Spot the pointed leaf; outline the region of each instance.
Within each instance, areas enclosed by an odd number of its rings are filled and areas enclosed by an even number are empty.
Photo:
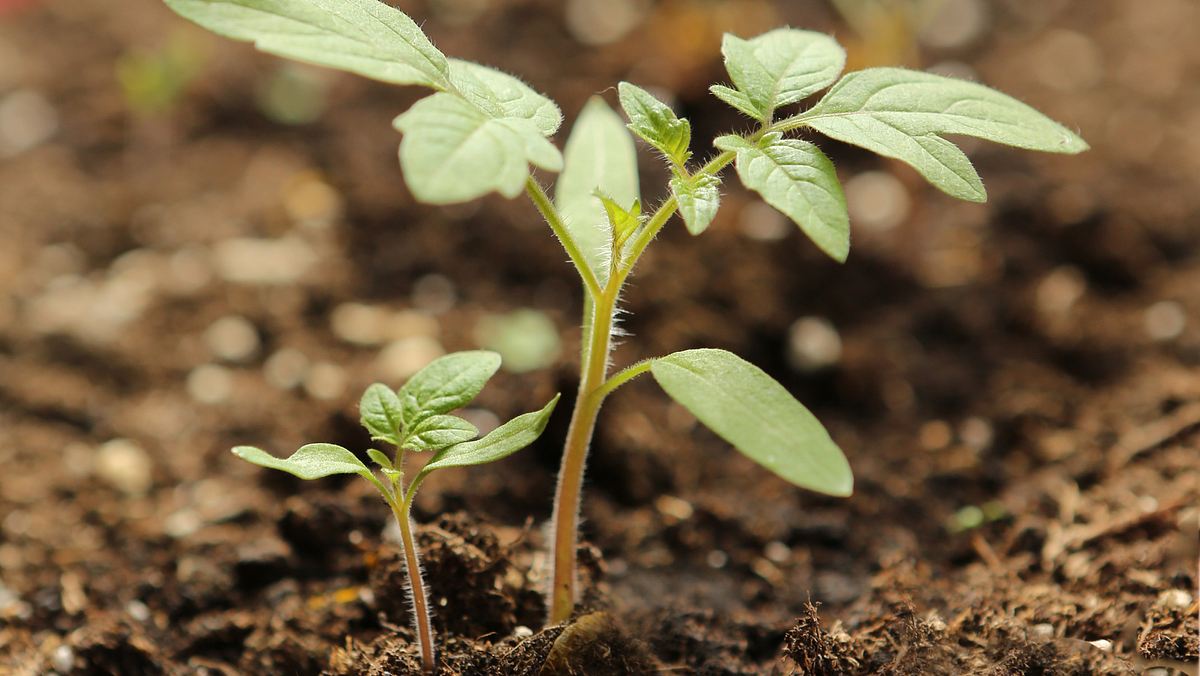
[[[451,82],[447,60],[430,42],[418,26],[402,12],[376,0],[165,0],[168,6],[182,16],[214,32],[236,40],[253,42],[261,51],[314,64],[340,69],[389,83],[422,85],[445,90]]]
[[[690,123],[685,119],[679,119],[669,107],[644,90],[627,82],[620,82],[619,87],[620,104],[630,121],[628,128],[645,141],[663,153],[676,165],[683,165],[690,157],[689,149],[691,136]]]
[[[626,209],[606,195],[597,190],[596,197],[600,199],[608,221],[610,230],[613,234],[613,248],[619,250],[630,235],[634,233],[642,222],[641,215],[641,206],[639,201],[635,200],[631,207]]]
[[[394,445],[399,445],[401,439],[403,427],[402,407],[399,398],[392,389],[380,383],[374,383],[366,389],[360,401],[360,421],[374,439],[385,441]]]
[[[260,466],[283,471],[294,475],[302,479],[310,480],[338,474],[356,474],[373,479],[370,470],[350,451],[340,446],[324,443],[317,443],[303,446],[286,459],[277,458],[258,448],[246,446],[239,446],[232,449],[233,453],[243,459]]]
[[[478,429],[468,421],[460,417],[441,414],[425,418],[415,425],[403,443],[404,448],[419,452],[438,451],[454,444],[472,440],[478,435]]]
[[[777,108],[797,102],[833,83],[844,67],[846,56],[840,45],[828,35],[782,27],[749,40],[744,40],[730,34],[725,35],[722,45],[726,68],[737,88],[749,102],[758,119],[769,121]]]
[[[459,92],[470,102],[490,117],[496,119],[511,118],[529,120],[542,135],[548,137],[557,132],[562,120],[562,113],[554,102],[532,89],[518,78],[498,70],[471,62],[450,58],[449,65],[451,79]]]
[[[972,201],[983,201],[986,197],[983,186],[966,156],[939,134],[963,134],[1025,149],[1072,154],[1084,151],[1089,147],[1079,136],[1025,104],[995,90],[973,82],[898,68],[873,68],[847,74],[812,108],[797,120],[830,137],[910,164],[935,186],[953,196]]]
[[[394,470],[393,464],[390,458],[384,453],[376,449],[367,449],[367,456],[384,470]]]
[[[437,469],[485,464],[501,459],[527,446],[538,438],[544,429],[559,399],[557,394],[543,409],[521,415],[507,422],[480,439],[451,446],[437,454],[421,471],[421,477]]]
[[[721,85],[711,85],[710,92],[715,96],[727,104],[748,116],[754,119],[760,119],[761,114],[747,95],[737,90]]]
[[[835,496],[847,496],[852,493],[853,477],[845,457],[816,418],[778,383],[759,368],[724,350],[698,349],[680,352],[655,360],[651,367],[652,374],[669,396],[693,413],[698,419],[741,452],[783,478],[801,487]]]
[[[436,359],[413,376],[399,391],[405,426],[411,429],[423,419],[432,415],[447,413],[466,405],[475,398],[500,366],[501,358],[497,353],[488,351],[467,351],[453,353]]]
[[[767,203],[789,216],[824,252],[839,262],[844,262],[849,252],[850,242],[849,220],[845,199],[831,161],[813,144],[795,139],[785,139],[776,134],[767,134],[757,144],[738,136],[722,136],[715,141],[720,149],[737,151],[736,167],[739,177],[745,186],[759,193]]]
[[[716,177],[700,174],[687,181],[677,176],[671,179],[669,184],[678,204],[679,212],[691,234],[698,235],[707,229],[717,213],[720,202],[719,181]]]
[[[577,119],[565,146],[563,171],[556,185],[555,201],[568,229],[601,285],[608,279],[612,234],[602,203],[596,196],[597,189],[620,204],[632,204],[638,197],[638,177],[636,151],[632,137],[618,115],[600,97],[593,97],[586,105]]]

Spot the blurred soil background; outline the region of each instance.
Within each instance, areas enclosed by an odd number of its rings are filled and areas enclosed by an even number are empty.
[[[800,2],[753,0],[407,0],[401,3],[445,53],[513,71],[561,103],[569,124],[588,97],[626,79],[655,90],[693,120],[698,154],[715,133],[746,124],[705,91],[722,79],[720,33],[748,36],[785,24],[834,33],[851,50],[851,67],[904,64],[982,80],[1079,129],[1093,150],[1078,157],[1043,156],[965,140],[991,195],[986,206],[956,202],[927,186],[908,168],[823,140],[845,182],[856,242],[845,266],[827,260],[784,218],[749,198],[730,176],[716,224],[700,239],[673,223],[648,255],[628,294],[619,363],[701,345],[731,349],[768,370],[814,410],[848,454],[858,480],[851,500],[827,499],[786,485],[727,447],[647,381],[627,386],[603,411],[583,507],[588,615],[568,629],[543,627],[543,532],[570,401],[564,401],[541,442],[495,467],[439,474],[416,504],[445,668],[455,673],[1194,674],[1197,657],[1197,544],[1200,480],[1200,4],[1183,0],[946,0],[942,2]],[[406,674],[416,663],[386,506],[360,481],[301,482],[239,462],[227,449],[249,442],[282,454],[316,439],[366,449],[355,406],[362,387],[377,379],[395,385],[442,352],[484,346],[503,351],[508,365],[467,414],[482,428],[576,387],[579,293],[564,255],[528,203],[492,198],[446,209],[415,205],[402,183],[390,121],[421,93],[284,62],[200,31],[150,0],[0,1],[0,554],[0,672],[7,674]],[[651,152],[643,152],[644,199],[656,201],[665,175]]]

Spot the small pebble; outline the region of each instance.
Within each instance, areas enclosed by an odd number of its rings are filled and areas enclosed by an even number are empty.
[[[1170,589],[1161,593],[1158,598],[1159,603],[1174,609],[1184,609],[1190,607],[1193,601],[1193,597],[1188,591],[1181,589]]]
[[[1046,275],[1038,285],[1036,293],[1036,301],[1038,309],[1044,314],[1050,316],[1056,316],[1068,312],[1081,297],[1086,293],[1087,283],[1083,275],[1077,268],[1070,266],[1061,266]]]
[[[578,43],[589,45],[601,45],[615,42],[625,36],[642,22],[648,10],[648,3],[644,0],[608,0],[604,3],[593,0],[568,0],[565,9],[565,17],[568,30]]]
[[[994,438],[994,432],[992,426],[987,420],[977,417],[969,417],[959,425],[959,436],[967,446],[976,451],[982,451],[991,446]]]
[[[40,93],[22,89],[11,93],[0,100],[0,156],[9,157],[33,148],[50,139],[59,129],[59,118],[56,110]]]
[[[134,496],[145,494],[151,487],[153,482],[151,457],[139,446],[128,439],[114,439],[103,444],[97,449],[94,462],[94,472],[99,478],[127,495]]]
[[[513,631],[513,636],[518,639],[523,639],[531,637],[534,633],[532,629],[523,625],[517,625]]]
[[[666,495],[661,495],[655,501],[655,508],[662,514],[681,521],[689,519],[694,514],[694,507],[687,501],[677,497]]]
[[[706,562],[708,566],[714,569],[719,569],[724,568],[728,561],[728,556],[724,551],[715,549],[710,551],[709,551],[706,557]]]
[[[890,230],[903,223],[911,211],[911,201],[907,189],[892,173],[880,171],[869,171],[854,176],[847,181],[844,188],[847,206],[852,222],[858,225],[880,231]]]
[[[330,315],[330,325],[333,332],[339,339],[352,344],[364,346],[372,346],[382,344],[387,338],[389,314],[385,309],[356,302],[349,302],[338,305]]]
[[[346,391],[348,380],[344,370],[340,367],[329,362],[316,362],[309,371],[304,382],[305,391],[311,396],[317,399],[330,400],[338,398]]]
[[[75,659],[75,655],[72,647],[67,644],[63,644],[54,649],[51,660],[54,669],[63,675],[73,671]]]
[[[437,274],[429,274],[420,278],[415,282],[411,296],[413,305],[417,308],[434,315],[441,314],[453,308],[457,301],[457,294],[454,283],[447,277]]]
[[[272,354],[264,363],[263,370],[266,381],[272,386],[282,390],[289,390],[299,386],[305,381],[309,368],[309,359],[301,352],[292,348],[283,348]]]
[[[190,295],[201,290],[211,282],[213,275],[208,253],[197,247],[183,248],[171,255],[167,262],[165,283],[169,291],[181,295]]]
[[[788,362],[794,368],[801,371],[813,371],[832,366],[839,362],[842,352],[842,342],[836,329],[830,321],[822,317],[803,317],[793,322],[788,332]]]
[[[428,364],[445,353],[440,343],[432,338],[419,336],[394,341],[386,346],[381,352],[378,358],[378,369],[386,380],[404,381]]]
[[[257,355],[260,348],[260,341],[257,329],[250,321],[242,317],[230,315],[219,319],[212,323],[205,332],[204,339],[212,354],[222,360],[235,363],[245,362]]]
[[[317,260],[317,256],[310,245],[294,236],[275,239],[238,238],[222,241],[214,249],[214,262],[219,275],[227,281],[235,283],[267,285],[283,285],[295,283],[307,275]]]
[[[764,548],[764,554],[767,559],[777,564],[783,564],[790,560],[792,556],[792,549],[782,542],[778,541],[770,541]]]
[[[1112,651],[1112,642],[1106,639],[1100,639],[1088,642],[1095,647],[1103,651],[1110,652]]]
[[[1157,341],[1167,341],[1175,338],[1182,334],[1187,324],[1187,317],[1182,307],[1178,302],[1170,301],[1160,301],[1150,306],[1145,312],[1143,320],[1145,331],[1153,339]]]
[[[943,449],[951,443],[953,439],[953,432],[950,426],[946,422],[939,420],[934,420],[926,422],[922,425],[918,433],[918,440],[920,444],[925,450],[932,451]]]
[[[1054,638],[1055,632],[1054,626],[1046,622],[1033,625],[1030,629],[1030,633],[1033,639],[1043,641],[1047,641]]]
[[[141,601],[136,599],[130,601],[126,606],[126,611],[133,620],[142,623],[147,622],[151,617],[151,612],[147,605]]]
[[[739,214],[738,226],[744,236],[752,240],[769,242],[783,239],[792,231],[793,227],[787,217],[763,202],[754,201],[742,207]]]
[[[306,227],[325,227],[334,221],[342,212],[342,199],[336,190],[314,173],[305,172],[294,179],[286,188],[283,195],[284,207],[293,220]]]
[[[984,0],[944,0],[938,6],[935,15],[922,25],[919,32],[919,39],[924,45],[939,49],[953,49],[967,46],[980,37],[986,29],[989,21],[988,10]]]
[[[227,401],[231,396],[233,388],[233,380],[232,376],[227,368],[214,364],[206,364],[195,368],[189,374],[186,381],[186,388],[190,396],[197,402],[213,405]]]
[[[163,528],[165,533],[171,538],[180,539],[188,536],[199,530],[203,524],[202,518],[193,510],[184,508],[174,512],[165,518]]]

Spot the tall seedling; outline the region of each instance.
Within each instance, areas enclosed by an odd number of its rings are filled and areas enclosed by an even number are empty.
[[[744,454],[795,485],[835,496],[850,496],[853,480],[846,458],[814,416],[766,373],[729,352],[712,349],[689,350],[641,362],[609,375],[614,315],[623,287],[649,244],[676,212],[692,235],[704,232],[719,208],[722,170],[732,163],[742,183],[795,222],[819,249],[841,263],[849,253],[850,235],[845,199],[831,161],[816,145],[795,135],[814,132],[908,163],[937,188],[956,198],[982,203],[987,195],[967,156],[943,135],[968,135],[1021,148],[1058,153],[1079,153],[1088,147],[1080,137],[1025,104],[980,84],[900,68],[871,68],[842,75],[846,54],[829,35],[784,28],[748,40],[726,34],[721,48],[732,86],[714,85],[711,93],[752,120],[753,131],[719,136],[712,142],[718,152],[702,161],[693,161],[690,124],[646,91],[626,82],[619,85],[619,99],[629,123],[625,125],[601,99],[594,99],[580,112],[562,154],[550,140],[562,120],[557,106],[515,78],[485,66],[445,57],[406,15],[375,0],[165,0],[176,12],[214,31],[278,55],[349,71],[385,82],[425,86],[435,91],[394,121],[401,134],[400,163],[409,188],[420,202],[456,204],[495,192],[512,199],[524,191],[562,245],[583,282],[584,306],[580,385],[564,449],[553,515],[553,575],[549,601],[551,623],[570,618],[575,604],[575,551],[583,471],[598,412],[607,396],[628,381],[648,371],[671,397]],[[672,175],[656,208],[643,211],[631,132],[661,154]],[[552,199],[531,173],[533,167],[561,174]],[[828,87],[827,93],[812,107],[797,112],[795,105]]]

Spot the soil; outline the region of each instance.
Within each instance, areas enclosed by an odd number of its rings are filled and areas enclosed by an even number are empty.
[[[362,481],[301,482],[240,463],[227,448],[249,442],[282,453],[315,439],[366,449],[355,406],[362,385],[398,377],[440,350],[475,348],[474,326],[486,315],[528,306],[543,311],[562,332],[563,354],[549,369],[498,375],[470,414],[483,421],[531,410],[560,390],[565,398],[542,440],[499,465],[434,476],[415,506],[444,673],[476,674],[1196,674],[1200,418],[1200,168],[1200,9],[1185,0],[952,3],[985,10],[975,38],[946,47],[954,23],[916,41],[904,30],[860,38],[821,3],[693,0],[614,3],[636,19],[626,35],[604,45],[580,45],[572,30],[588,3],[529,0],[403,2],[445,52],[518,72],[573,112],[622,77],[676,93],[700,140],[739,122],[705,91],[722,77],[717,46],[723,29],[748,35],[783,23],[833,32],[850,44],[855,67],[883,60],[967,72],[1080,129],[1094,149],[1069,158],[966,142],[991,194],[987,205],[957,203],[925,186],[909,169],[827,142],[856,207],[855,251],[843,267],[826,260],[798,233],[778,225],[730,180],[719,220],[701,239],[669,227],[628,291],[618,363],[699,345],[730,348],[769,371],[812,408],[845,450],[857,475],[854,497],[837,501],[793,488],[732,451],[644,380],[627,386],[605,407],[590,464],[581,559],[587,596],[573,624],[544,628],[544,532],[575,376],[580,300],[564,257],[526,203],[495,198],[442,210],[414,204],[402,184],[389,120],[417,94],[282,62],[189,28],[155,2],[127,7],[100,0],[0,3],[0,464],[0,672],[8,674],[415,674],[417,663],[388,510]],[[325,108],[314,121],[284,125],[263,91],[282,81]],[[821,368],[804,367],[812,326],[834,326],[841,346]],[[663,173],[645,153],[647,194]]]

